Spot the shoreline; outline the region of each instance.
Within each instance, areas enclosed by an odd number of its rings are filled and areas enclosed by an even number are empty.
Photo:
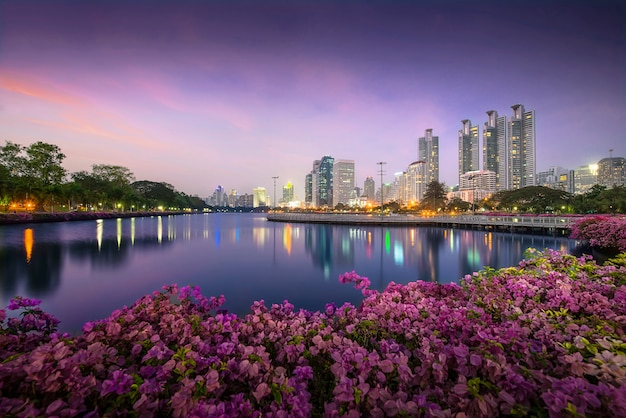
[[[457,215],[453,216],[445,215],[423,217],[421,216],[396,214],[383,216],[370,214],[312,213],[287,213],[276,212],[267,214],[267,221],[274,222],[311,223],[324,224],[351,225],[394,226],[410,226],[415,227],[424,226],[466,229],[529,234],[536,235],[569,236],[572,222],[580,216],[567,216],[507,215]]]
[[[143,211],[139,212],[29,212],[7,213],[0,213],[0,226],[5,225],[11,225],[35,223],[67,222],[84,221],[103,219],[129,218],[138,217],[166,216],[188,214],[194,214],[197,212],[171,211]]]

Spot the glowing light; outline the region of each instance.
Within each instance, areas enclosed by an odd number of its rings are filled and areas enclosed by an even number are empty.
[[[31,260],[34,243],[34,234],[32,228],[28,228],[24,230],[24,244],[26,255],[26,260],[28,264]]]
[[[97,221],[96,219],[96,235],[98,250],[99,251],[101,250],[103,235],[103,221],[102,219],[98,219]]]
[[[176,227],[174,223],[173,216],[169,215],[167,219],[168,221],[168,241],[172,241],[176,239]]]
[[[390,253],[391,249],[390,236],[389,230],[386,230],[385,233],[385,249],[387,253]]]
[[[117,218],[116,227],[116,233],[118,249],[119,249],[121,245],[122,235],[122,220],[121,218]]]
[[[292,233],[291,228],[292,228],[290,224],[286,224],[286,225],[283,231],[283,244],[286,250],[288,255],[290,255],[292,247]]]
[[[394,244],[394,261],[396,265],[401,266],[404,264],[404,257],[402,243],[399,241],[395,241]]]

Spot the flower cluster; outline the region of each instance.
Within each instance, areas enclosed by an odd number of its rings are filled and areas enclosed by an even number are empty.
[[[626,252],[626,217],[622,216],[616,216],[598,215],[596,216],[589,216],[581,218],[574,223],[571,228],[571,238],[575,239],[588,241],[592,247],[598,247],[603,249],[614,250],[617,252]]]
[[[37,301],[16,299],[10,307],[25,310],[21,320],[10,319],[0,310],[0,416],[176,416],[299,417],[415,416],[436,417],[461,416],[626,416],[626,267],[596,264],[590,257],[576,257],[549,250],[530,252],[518,266],[499,270],[486,269],[463,278],[460,285],[414,282],[404,285],[392,283],[381,293],[369,289],[369,281],[353,272],[342,275],[340,281],[354,284],[365,296],[360,306],[328,304],[323,311],[296,310],[288,301],[268,306],[262,301],[255,302],[247,315],[240,317],[220,310],[223,298],[205,298],[197,288],[172,285],[137,300],[132,306],[119,309],[104,320],[86,323],[80,336],[57,335],[54,322],[32,326],[27,313],[37,308]]]

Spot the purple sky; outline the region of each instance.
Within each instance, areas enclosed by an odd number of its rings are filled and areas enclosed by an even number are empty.
[[[266,1],[70,1],[0,0],[0,144],[7,140],[25,145],[40,141],[58,145],[67,157],[63,165],[71,172],[90,169],[93,164],[121,165],[130,169],[138,180],[165,181],[181,192],[207,197],[219,184],[242,195],[261,185],[273,194],[273,176],[278,176],[278,192],[288,180],[294,183],[296,196],[303,200],[305,175],[311,170],[313,160],[326,156],[355,160],[358,187],[368,175],[379,181],[377,161],[385,161],[386,182],[417,159],[417,140],[428,127],[440,138],[440,180],[451,186],[458,182],[457,133],[464,118],[483,128],[487,110],[497,110],[500,115],[511,115],[510,106],[518,103],[536,111],[537,171],[556,165],[571,169],[612,155],[626,157],[626,8],[620,0],[438,1]]]

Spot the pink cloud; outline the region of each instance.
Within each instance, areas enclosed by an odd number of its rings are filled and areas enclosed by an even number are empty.
[[[65,105],[78,106],[86,105],[83,101],[76,97],[66,92],[60,91],[48,85],[44,85],[32,78],[14,75],[10,71],[0,70],[0,88],[9,91],[22,95],[31,97],[48,102]]]

